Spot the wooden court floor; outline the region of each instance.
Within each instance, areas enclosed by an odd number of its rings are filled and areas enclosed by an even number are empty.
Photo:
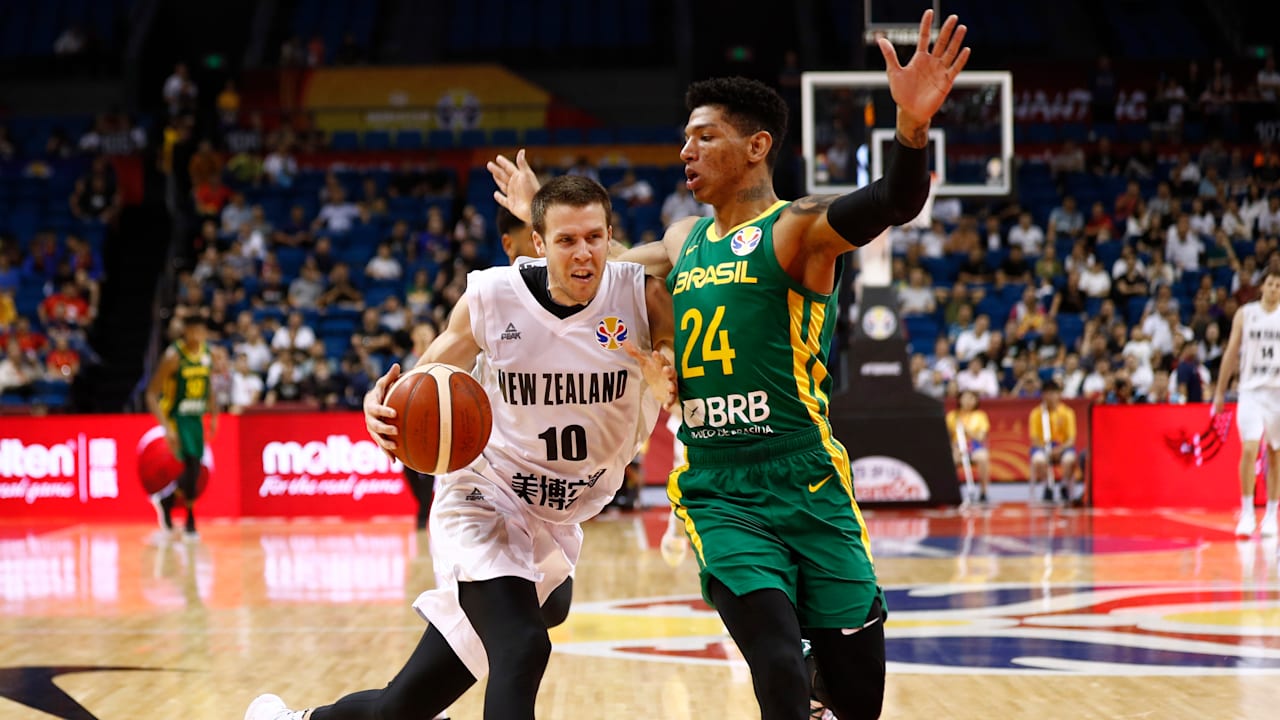
[[[1234,541],[1228,513],[1096,512],[1007,505],[984,511],[868,512],[877,565],[889,598],[887,718],[1082,720],[1122,718],[1271,720],[1280,708],[1280,588],[1275,540]],[[149,546],[150,525],[0,525],[0,720],[23,718],[237,720],[256,693],[274,691],[295,707],[328,702],[344,692],[383,685],[399,667],[424,629],[408,602],[433,580],[425,539],[405,519],[358,523],[305,521],[205,524],[199,545]],[[684,720],[758,717],[746,670],[715,615],[699,601],[693,558],[672,569],[655,549],[665,523],[661,509],[645,513],[606,517],[589,524],[573,614],[552,636],[556,647],[539,700],[539,717],[550,720],[589,718]],[[450,710],[455,719],[481,718],[481,691],[475,688]]]

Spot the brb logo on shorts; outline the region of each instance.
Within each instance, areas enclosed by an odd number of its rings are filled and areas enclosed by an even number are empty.
[[[759,244],[763,235],[762,230],[756,226],[750,226],[737,231],[732,237],[730,243],[731,251],[738,256],[745,256],[750,254]]]
[[[599,322],[596,329],[596,339],[601,346],[608,350],[617,350],[621,348],[622,344],[628,337],[628,328],[621,319],[613,316],[607,316]]]

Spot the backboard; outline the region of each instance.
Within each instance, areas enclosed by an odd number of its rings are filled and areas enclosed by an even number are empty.
[[[887,149],[892,146],[896,122],[895,108],[885,72],[805,72],[802,78],[803,149],[806,160],[806,191],[812,194],[844,194],[862,186],[882,175]],[[939,197],[988,197],[1009,195],[1012,191],[1013,123],[1012,75],[1006,71],[980,72],[963,72],[958,76],[948,101],[934,118],[930,134],[931,169],[941,180],[936,192]]]

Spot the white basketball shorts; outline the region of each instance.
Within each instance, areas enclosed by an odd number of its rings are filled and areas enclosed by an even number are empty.
[[[1248,390],[1240,392],[1237,405],[1236,425],[1242,442],[1261,441],[1265,431],[1267,443],[1272,450],[1280,450],[1280,391],[1267,389],[1260,390]]]
[[[430,551],[439,587],[420,594],[413,604],[416,611],[439,630],[475,678],[482,679],[488,674],[487,656],[482,643],[458,602],[458,583],[516,576],[535,583],[540,604],[573,573],[580,552],[583,534],[579,524],[558,525],[539,519],[526,510],[527,503],[513,492],[503,479],[482,461],[469,468],[442,476],[437,488],[429,520]]]

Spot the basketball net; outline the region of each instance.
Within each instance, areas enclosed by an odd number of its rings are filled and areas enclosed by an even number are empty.
[[[892,284],[892,249],[889,237],[890,229],[885,229],[875,239],[859,250],[861,267],[860,284],[865,287],[886,287]],[[939,180],[937,172],[931,172],[929,192],[921,212],[904,226],[913,228],[926,229],[931,225],[934,199]]]

